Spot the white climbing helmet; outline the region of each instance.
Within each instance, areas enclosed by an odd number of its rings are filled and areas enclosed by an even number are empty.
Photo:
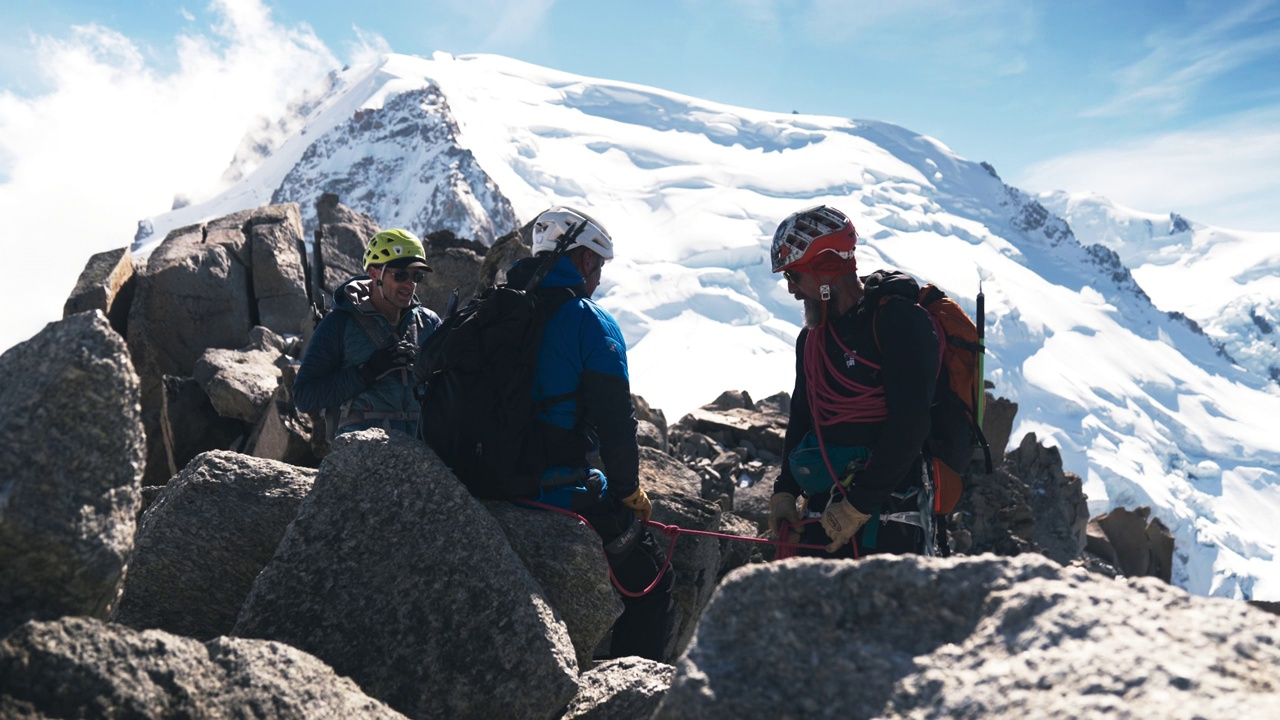
[[[613,257],[613,243],[610,236],[596,220],[580,210],[562,206],[555,206],[541,213],[533,223],[532,238],[532,250],[535,255],[545,251],[554,251],[562,236],[569,232],[572,239],[565,251],[580,246],[587,247],[604,259],[610,261]]]

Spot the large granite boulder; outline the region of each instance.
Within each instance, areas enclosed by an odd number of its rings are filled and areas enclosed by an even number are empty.
[[[254,212],[246,211],[222,218],[208,226],[195,225],[173,231],[152,252],[147,260],[145,272],[141,273],[129,320],[129,344],[139,373],[146,382],[158,382],[163,375],[191,376],[196,360],[209,348],[237,348],[246,344],[252,327],[251,260],[249,244],[242,229]]]
[[[451,232],[446,230],[430,234],[423,239],[428,263],[433,270],[418,290],[419,301],[443,317],[451,294],[457,290],[459,308],[483,289],[480,275],[485,247],[477,242],[459,239]]]
[[[600,537],[587,525],[564,514],[512,503],[495,501],[483,503],[503,529],[509,542],[546,594],[548,601],[560,614],[573,641],[579,668],[591,668],[594,652],[625,608],[613,587]]]
[[[254,583],[233,632],[237,636],[279,640],[309,652],[358,682],[365,691],[408,715],[419,718],[547,717],[567,705],[577,691],[576,653],[564,623],[507,540],[502,527],[425,444],[400,433],[370,430],[339,436],[272,558]]]
[[[234,349],[249,344],[251,328],[261,324],[259,303],[254,284],[261,274],[268,293],[286,293],[266,296],[271,322],[279,324],[280,332],[295,333],[308,328],[310,315],[305,302],[305,286],[290,290],[301,271],[302,255],[287,252],[285,236],[301,239],[297,205],[287,203],[238,212],[204,224],[175,229],[149,254],[144,271],[136,277],[136,291],[129,312],[128,339],[131,355],[141,382],[143,419],[148,438],[148,484],[163,484],[170,476],[160,422],[164,376],[191,377],[197,361],[209,348]],[[295,321],[282,314],[290,306],[305,313]],[[255,247],[262,251],[262,258],[254,255]],[[290,262],[298,264],[298,270],[288,267]]]
[[[144,460],[144,437],[139,415],[139,384],[123,339],[112,330],[103,314],[96,310],[51,323],[33,337],[0,355],[0,377],[19,380],[0,382],[0,526],[0,636],[29,619],[53,619],[66,615],[108,616],[132,547]]]
[[[60,718],[258,718],[264,720],[299,720],[303,719],[398,720],[404,716],[368,696],[355,684],[310,655],[281,643],[221,637],[206,643],[156,630],[139,632],[122,626],[76,617],[54,622],[29,622],[0,642],[0,717],[17,719]]]
[[[256,576],[266,566],[314,480],[316,471],[226,451],[211,451],[197,457],[166,485],[144,514],[136,534],[134,555],[113,620],[137,629],[155,628],[203,640],[230,633]]]
[[[1273,616],[1240,602],[1196,597],[1150,578],[1121,582],[1057,564],[1035,553],[1015,557],[939,558],[875,556],[859,561],[793,559],[740,569],[727,577],[705,612],[693,645],[677,664],[677,672],[655,718],[836,717],[916,718],[933,717],[1139,718],[1270,717],[1280,705],[1280,687],[1273,670],[1280,661],[1280,627]]]

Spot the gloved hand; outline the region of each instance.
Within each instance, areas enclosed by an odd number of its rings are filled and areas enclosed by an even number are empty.
[[[834,553],[843,545],[848,543],[857,531],[869,520],[871,516],[860,511],[844,498],[828,504],[822,515],[821,524],[824,530],[833,542],[826,547],[827,552]]]
[[[790,493],[780,492],[772,495],[770,499],[770,512],[768,523],[770,531],[777,537],[788,542],[799,542],[800,538],[799,523],[800,519],[796,503],[796,497]],[[788,538],[782,538],[780,534],[780,527],[784,519],[789,525]]]
[[[621,500],[622,504],[632,511],[638,520],[643,521],[649,520],[652,514],[652,503],[642,488],[637,488],[637,490],[629,496]]]
[[[381,377],[391,371],[412,366],[416,360],[418,347],[409,342],[403,340],[395,344],[375,350],[364,363],[360,364],[357,369],[366,386],[371,386]]]

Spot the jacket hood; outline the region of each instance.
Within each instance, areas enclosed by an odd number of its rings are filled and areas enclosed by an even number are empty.
[[[378,312],[371,300],[374,284],[372,279],[367,276],[357,276],[347,281],[334,290],[333,295],[334,308],[347,311]],[[415,292],[409,307],[411,309],[421,304]]]

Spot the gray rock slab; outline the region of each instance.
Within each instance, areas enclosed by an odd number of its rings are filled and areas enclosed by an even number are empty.
[[[877,556],[857,561],[794,559],[740,569],[727,577],[706,609],[693,644],[683,658],[655,718],[847,718],[1080,718],[1270,717],[1280,705],[1280,685],[1273,670],[1280,661],[1280,625],[1273,616],[1237,601],[1195,597],[1150,578],[1122,582],[1059,565],[1037,554],[1014,557],[937,558]]]
[[[256,576],[266,566],[314,480],[317,471],[227,451],[211,451],[198,456],[164,487],[142,518],[136,534],[134,555],[112,620],[137,629],[155,628],[203,640],[230,633]]]
[[[29,622],[0,642],[0,718],[248,718],[289,720],[339,718],[357,720],[397,720],[404,716],[364,694],[352,680],[337,675],[324,662],[282,643],[222,637],[206,643],[156,630],[140,631],[75,616],[54,622]]]
[[[124,290],[134,278],[134,269],[130,247],[125,247],[92,255],[78,279],[75,287],[64,305],[63,318],[96,309],[102,311],[116,328],[121,324],[116,322],[117,314],[122,320],[127,317],[127,307],[117,308],[117,299],[126,306],[132,294]]]
[[[593,653],[624,609],[622,602],[612,585],[600,537],[584,523],[562,514],[506,502],[484,502],[485,506],[504,529],[509,542],[546,594],[547,598],[563,619],[573,641],[579,668],[591,668]]]
[[[144,464],[145,443],[139,409],[139,383],[123,340],[110,328],[102,312],[95,310],[50,323],[40,333],[0,354],[0,377],[20,380],[0,382],[0,588],[0,636],[28,619],[52,619],[67,615],[87,615],[105,618],[115,597],[132,546]]]
[[[213,406],[221,417],[236,419],[251,425],[257,424],[280,386],[282,372],[277,362],[282,356],[283,339],[268,329],[258,326],[253,329],[250,344],[234,350],[215,348],[205,350],[195,364],[192,375],[208,395]]]

